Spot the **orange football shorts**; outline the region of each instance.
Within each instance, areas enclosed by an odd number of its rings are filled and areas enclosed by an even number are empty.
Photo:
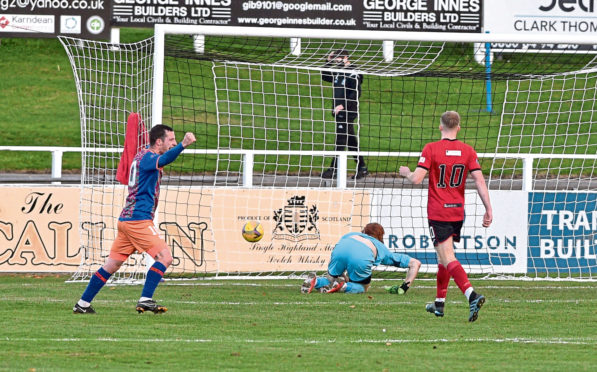
[[[148,254],[153,258],[164,249],[168,249],[166,242],[161,238],[157,229],[151,220],[141,220],[139,221],[118,221],[117,227],[118,231],[117,236],[112,245],[109,257],[116,260],[124,261],[132,254],[136,251],[140,253],[144,252]]]

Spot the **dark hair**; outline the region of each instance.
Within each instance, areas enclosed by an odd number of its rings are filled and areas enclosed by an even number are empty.
[[[332,58],[340,58],[349,57],[349,53],[344,49],[339,49],[334,52],[334,57]]]
[[[383,243],[383,237],[385,233],[383,226],[378,223],[369,223],[363,228],[362,233],[363,233],[370,236],[375,238],[381,242]]]
[[[159,124],[152,127],[149,133],[150,145],[151,146],[155,145],[155,144],[158,139],[162,139],[163,140],[166,135],[166,132],[173,132],[172,128],[166,125],[160,124]]]
[[[441,123],[446,127],[450,129],[453,129],[457,127],[460,123],[460,118],[459,114],[455,111],[447,111],[441,115]]]

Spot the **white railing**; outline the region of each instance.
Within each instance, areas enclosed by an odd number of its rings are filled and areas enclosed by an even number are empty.
[[[367,152],[359,153],[346,151],[342,152],[328,151],[308,151],[286,150],[282,151],[272,150],[230,150],[216,149],[212,150],[190,149],[185,151],[185,154],[214,154],[243,155],[242,185],[249,188],[253,186],[253,168],[255,155],[290,155],[313,156],[338,156],[338,167],[336,188],[347,188],[347,163],[348,157],[360,154],[370,157],[419,157],[421,152]],[[597,160],[597,155],[551,154],[538,154],[478,153],[479,158],[519,159],[523,159],[522,178],[522,191],[533,191],[533,173],[534,161],[538,159],[582,159]],[[62,178],[62,160],[64,152],[84,152],[82,147],[22,146],[0,146],[0,151],[48,152],[52,154],[51,178],[55,180]],[[120,153],[124,150],[118,147],[111,149],[85,149],[86,152],[115,153]],[[60,181],[52,181],[52,184],[60,184]]]
[[[51,152],[52,157],[51,174],[51,179],[58,179],[62,177],[62,164],[63,154],[66,152],[82,152],[84,148],[78,147],[61,147],[39,146],[0,146],[0,151],[13,151],[36,152]],[[53,181],[52,184],[60,184],[61,182],[57,181]],[[115,152],[115,150],[109,152]]]

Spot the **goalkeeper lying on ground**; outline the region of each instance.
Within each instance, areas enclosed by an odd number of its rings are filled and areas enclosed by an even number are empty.
[[[371,280],[373,266],[382,265],[395,266],[401,268],[407,268],[407,276],[401,286],[395,286],[388,288],[391,293],[404,294],[413,282],[421,266],[421,262],[404,254],[390,252],[388,248],[383,244],[384,229],[379,223],[368,223],[361,233],[354,232],[346,234],[342,237],[333,249],[328,267],[328,271],[326,275],[318,277],[312,272],[301,286],[301,293],[310,293],[314,290],[324,293],[342,292],[349,293],[363,293],[368,290]]]

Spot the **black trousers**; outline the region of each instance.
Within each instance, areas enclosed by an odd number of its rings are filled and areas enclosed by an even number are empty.
[[[358,116],[352,115],[347,116],[344,112],[339,112],[336,116],[336,132],[335,151],[343,151],[347,148],[350,151],[359,151],[358,137],[355,133],[354,126],[355,126],[354,122]],[[366,168],[366,165],[363,156],[353,156],[353,158],[357,164],[358,169]],[[332,161],[331,168],[337,168],[337,159],[335,156]]]

